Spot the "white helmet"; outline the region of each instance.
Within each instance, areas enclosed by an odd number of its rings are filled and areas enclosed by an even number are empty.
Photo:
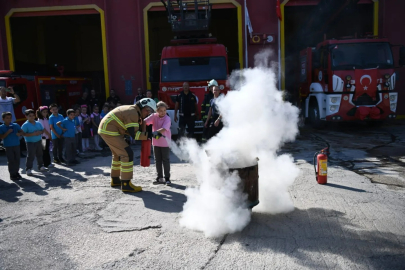
[[[141,109],[145,107],[146,106],[150,107],[154,112],[157,110],[156,103],[153,99],[149,98],[144,98],[140,100],[139,99],[139,103],[141,107]]]
[[[216,80],[214,79],[212,79],[212,80],[208,82],[208,87],[214,86],[218,86],[218,84]]]

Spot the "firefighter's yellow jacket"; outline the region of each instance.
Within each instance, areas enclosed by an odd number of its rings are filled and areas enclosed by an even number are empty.
[[[101,121],[99,126],[98,133],[107,135],[112,136],[118,136],[129,135],[136,140],[147,140],[147,133],[139,131],[142,124],[141,111],[139,107],[135,105],[124,105],[116,108],[109,112]]]

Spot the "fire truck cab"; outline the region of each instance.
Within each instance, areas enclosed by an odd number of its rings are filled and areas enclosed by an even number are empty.
[[[158,98],[168,104],[170,109],[168,113],[172,120],[174,119],[174,110],[177,95],[183,90],[182,87],[184,82],[189,82],[190,90],[196,97],[199,111],[196,113],[199,115],[204,97],[208,92],[207,82],[213,79],[217,80],[220,88],[224,94],[228,89],[226,82],[228,74],[228,62],[226,50],[224,46],[220,44],[197,44],[193,45],[168,46],[164,48],[162,52],[160,81],[158,94]],[[201,133],[204,125],[203,121],[196,121],[195,134]],[[173,135],[178,134],[178,123],[172,121],[172,126],[171,131]]]
[[[300,52],[299,92],[301,109],[305,117],[315,127],[319,127],[327,121],[383,120],[389,118],[395,118],[398,98],[398,91],[395,87],[397,77],[395,71],[393,55],[390,44],[387,39],[366,38],[362,39],[325,40],[313,48],[306,48]],[[404,55],[405,49],[401,47],[400,54]],[[400,59],[400,64],[404,62],[404,59]]]

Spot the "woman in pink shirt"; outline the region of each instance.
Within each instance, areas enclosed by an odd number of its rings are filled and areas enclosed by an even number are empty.
[[[44,167],[51,168],[55,166],[52,164],[51,163],[51,159],[49,151],[50,145],[51,136],[51,132],[49,122],[48,106],[40,106],[36,113],[37,114],[38,122],[42,125],[44,129],[44,133],[42,135],[43,144],[43,157]]]
[[[152,143],[154,152],[157,175],[156,181],[153,182],[153,184],[162,184],[171,185],[170,176],[170,149],[171,133],[170,129],[171,125],[171,119],[166,113],[168,105],[162,101],[157,103],[157,113],[152,114],[144,120],[147,125],[152,125]],[[163,176],[163,172],[164,170],[164,179]],[[163,171],[162,169],[163,164]]]

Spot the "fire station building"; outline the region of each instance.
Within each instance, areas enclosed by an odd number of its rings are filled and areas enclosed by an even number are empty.
[[[0,16],[5,19],[0,20],[0,70],[12,70],[19,74],[50,73],[57,71],[57,66],[63,66],[65,75],[92,78],[96,91],[108,95],[110,89],[115,89],[121,100],[131,103],[137,94],[137,88],[148,89],[152,87],[149,81],[149,64],[160,59],[162,48],[169,45],[174,36],[163,4],[158,0],[1,0],[0,4]],[[405,1],[391,0],[210,0],[212,7],[210,34],[227,47],[229,71],[236,67],[252,67],[254,63],[254,55],[265,48],[273,51],[272,60],[278,63],[279,88],[298,94],[296,79],[300,72],[299,52],[308,47],[314,47],[324,39],[379,36],[387,38],[392,45],[397,80],[396,87],[399,93],[397,112],[399,118],[405,117],[405,68],[399,68],[399,45],[405,45],[405,15]]]

